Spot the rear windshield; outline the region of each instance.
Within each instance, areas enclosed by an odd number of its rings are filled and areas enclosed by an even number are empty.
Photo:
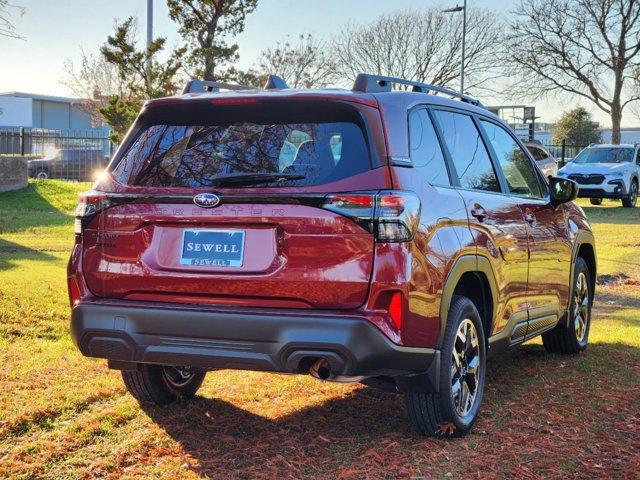
[[[580,164],[603,163],[615,163],[630,162],[633,160],[634,148],[600,148],[588,148],[583,150],[574,158],[573,163]]]
[[[252,186],[262,187],[315,185],[336,181],[369,170],[371,166],[365,134],[360,125],[341,116],[335,119],[322,118],[315,121],[301,121],[293,116],[290,121],[265,122],[264,118],[252,119],[249,111],[245,122],[237,113],[227,118],[219,113],[214,124],[154,124],[141,127],[112,170],[114,177],[121,183],[138,186],[173,187],[201,187],[224,186],[225,179],[240,179],[248,175],[269,175],[269,182],[253,179],[245,185],[242,181],[234,182],[233,187]]]

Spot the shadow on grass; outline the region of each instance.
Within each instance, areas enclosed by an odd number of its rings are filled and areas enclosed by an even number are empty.
[[[26,259],[38,261],[52,261],[58,259],[53,255],[12,242],[0,238],[0,271],[18,267],[18,265],[14,261],[18,259]]]
[[[416,438],[410,433],[401,395],[379,392],[369,388],[358,388],[339,398],[334,398],[275,419],[269,419],[217,399],[197,397],[194,401],[164,408],[151,406],[143,407],[148,416],[174,439],[186,453],[198,462],[190,467],[199,475],[215,478],[257,476],[267,478],[288,472],[293,476],[338,478],[345,470],[368,468],[362,464],[371,448],[377,451],[374,463],[386,462],[387,457],[396,464],[414,465],[415,457],[429,451],[456,450],[469,451],[469,445],[473,445],[471,461],[481,464],[483,447],[502,447],[500,437],[511,435],[522,417],[547,413],[550,395],[562,395],[562,404],[580,405],[587,389],[600,392],[608,385],[619,387],[634,370],[631,366],[622,368],[618,365],[624,359],[635,359],[632,363],[640,361],[640,349],[627,344],[600,344],[591,345],[587,353],[577,356],[550,355],[539,345],[527,345],[508,354],[494,358],[489,365],[487,390],[480,425],[476,425],[483,433],[445,443],[441,440]],[[610,419],[604,404],[590,421],[607,423]],[[513,450],[527,450],[531,445],[526,442],[522,445],[510,445]],[[584,387],[567,389],[567,382],[579,383]],[[396,445],[386,452],[388,444]],[[560,432],[563,425],[555,425]]]

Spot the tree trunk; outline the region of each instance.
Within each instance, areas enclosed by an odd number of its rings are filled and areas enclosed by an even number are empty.
[[[617,105],[614,104],[611,109],[611,121],[612,125],[611,144],[619,144],[621,140],[621,135],[620,130],[621,124],[622,110],[619,104]]]
[[[215,81],[216,79],[214,75],[215,66],[215,62],[211,55],[207,54],[206,56],[205,54],[204,70],[203,74],[204,80],[209,81]]]

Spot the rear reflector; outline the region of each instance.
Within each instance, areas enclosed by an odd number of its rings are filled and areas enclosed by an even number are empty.
[[[403,300],[403,296],[401,292],[396,292],[392,294],[389,306],[389,314],[395,325],[398,330],[402,329],[403,317],[403,313],[404,309],[403,306],[404,302]]]
[[[68,288],[69,300],[71,308],[73,308],[80,301],[81,297],[79,286],[74,278],[70,277],[68,280]]]

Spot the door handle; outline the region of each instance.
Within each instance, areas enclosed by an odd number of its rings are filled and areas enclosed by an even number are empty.
[[[529,213],[525,213],[524,216],[525,221],[531,225],[534,225],[536,222],[536,218],[534,214],[527,212]]]
[[[477,204],[470,210],[470,214],[477,219],[477,220],[481,222],[487,217],[487,213],[485,209],[481,206]]]

